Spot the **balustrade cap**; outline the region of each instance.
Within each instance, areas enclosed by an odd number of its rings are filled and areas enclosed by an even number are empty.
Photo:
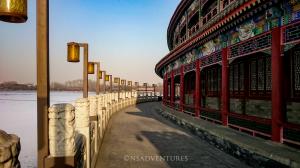
[[[67,111],[74,111],[75,109],[75,107],[71,104],[67,103],[63,103],[61,104],[54,104],[50,107],[49,107],[48,111],[52,113],[57,113]]]
[[[89,102],[88,98],[80,98],[76,100],[75,103],[78,104],[89,103]]]

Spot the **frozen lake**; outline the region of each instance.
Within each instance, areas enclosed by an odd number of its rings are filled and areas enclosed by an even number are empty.
[[[14,134],[18,135],[21,139],[21,152],[19,158],[22,167],[29,168],[36,167],[37,159],[37,124],[36,105],[37,107],[36,98],[36,91],[0,91],[0,129],[5,131],[10,134]],[[82,97],[82,92],[51,92],[50,104],[63,103],[72,103],[78,98]]]

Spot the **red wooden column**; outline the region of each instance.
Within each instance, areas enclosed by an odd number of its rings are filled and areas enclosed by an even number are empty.
[[[169,98],[169,75],[170,74],[166,73],[166,98],[167,102]]]
[[[180,69],[180,108],[182,112],[184,109],[183,104],[184,106],[184,93],[185,95],[184,90],[184,66],[182,65]]]
[[[221,93],[222,109],[221,114],[222,112],[222,124],[225,126],[229,125],[228,124],[228,117],[230,101],[229,96],[229,70],[228,53],[228,49],[227,47],[222,49],[222,89]]]
[[[272,30],[272,54],[271,58],[272,76],[272,140],[278,142],[282,142],[283,132],[283,114],[285,109],[284,96],[283,89],[284,83],[283,85],[284,80],[283,73],[284,72],[283,67],[283,60],[281,42],[281,29],[278,27]]]
[[[175,93],[175,89],[174,76],[174,72],[172,69],[171,74],[171,106],[174,107],[174,103]]]
[[[166,78],[167,80],[166,73],[163,78],[163,101],[165,104],[166,96],[166,83],[167,82]]]
[[[200,61],[198,58],[196,61],[196,70],[195,85],[195,101],[194,99],[195,105],[195,117],[199,117],[200,113],[200,100],[201,102],[200,98],[201,100],[200,93]]]

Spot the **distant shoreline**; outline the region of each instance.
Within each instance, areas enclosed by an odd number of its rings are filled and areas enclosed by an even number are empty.
[[[0,91],[36,91],[36,89],[14,89],[16,90],[12,89],[0,89]],[[50,89],[50,91],[62,91],[62,92],[66,91],[75,92],[79,92],[83,90],[66,90],[54,89]]]
[[[10,82],[8,82],[0,83],[0,91],[36,91],[36,85],[32,84],[20,84],[14,81]],[[56,85],[58,86],[54,86],[50,87],[50,90],[53,91],[80,91],[83,89],[80,87],[67,87],[63,85]]]

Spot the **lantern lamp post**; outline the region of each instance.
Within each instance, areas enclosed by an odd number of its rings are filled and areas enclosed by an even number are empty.
[[[132,98],[132,81],[128,81],[128,86],[130,86],[130,95]]]
[[[81,43],[71,42],[67,44],[68,48],[68,54],[67,58],[68,62],[80,62],[80,47],[83,47],[84,49],[84,53],[83,70],[83,97],[86,98],[88,97],[88,44],[86,43]],[[92,69],[92,65],[90,63],[89,67],[91,68],[90,70],[92,70]]]
[[[49,154],[48,129],[48,110],[50,102],[49,83],[49,19],[49,0],[38,0],[36,3],[37,15],[36,19],[37,21],[36,36],[37,40],[36,44],[37,56],[36,64],[37,68],[37,131],[38,139],[37,137],[38,159],[37,167],[44,167],[46,158]],[[27,21],[27,0],[0,0],[0,21],[12,23],[23,23]]]
[[[123,79],[121,81],[122,88],[123,86],[124,91],[126,91],[126,81],[127,80]]]
[[[120,78],[116,77],[114,79],[114,83],[117,83],[118,85],[118,101],[120,98]]]
[[[135,82],[135,87],[137,94],[138,97],[139,95],[139,82]]]
[[[98,62],[99,64],[97,64],[97,72],[95,73],[97,73],[96,77],[97,77],[96,83],[97,87],[96,88],[96,93],[98,88],[99,95],[101,91],[101,86],[100,81],[102,78],[102,74],[103,76],[101,69],[100,71],[100,62]]]
[[[126,98],[126,80],[122,79],[121,82],[121,86],[123,91],[124,89],[125,92],[125,96]]]
[[[48,109],[50,105],[50,86],[49,63],[49,0],[37,0],[36,3],[36,26],[37,24],[36,31],[36,50],[37,54],[36,58],[37,76],[37,137],[38,135],[37,141],[38,155],[37,162],[37,167],[44,167],[46,163],[46,159],[49,154],[49,148],[48,131],[49,127],[48,113]]]
[[[105,82],[106,82],[110,81],[110,87],[112,87],[112,82],[110,80],[111,76],[112,75],[105,75]],[[110,88],[110,93],[112,90],[112,88]]]
[[[100,80],[102,77],[102,73],[100,77],[101,70],[100,72],[100,62],[89,62],[88,65],[88,74],[94,74],[96,72],[96,85],[95,87],[96,91],[96,95],[99,95],[100,89]],[[96,64],[97,66],[96,71],[95,70],[94,68]]]
[[[156,89],[157,85],[155,84],[152,85],[153,88],[154,96],[156,96]]]
[[[113,79],[112,75],[109,75],[110,83],[110,91],[112,94],[113,90]]]
[[[110,75],[106,75],[105,73],[105,86],[106,88],[106,82],[110,81]],[[105,90],[106,90],[107,89],[105,89]]]
[[[104,84],[103,89],[104,93],[106,93],[106,71],[101,71],[101,78],[103,75],[103,86]]]
[[[145,83],[143,85],[145,88],[146,93],[146,97],[148,97],[147,87],[148,85],[149,84]]]

